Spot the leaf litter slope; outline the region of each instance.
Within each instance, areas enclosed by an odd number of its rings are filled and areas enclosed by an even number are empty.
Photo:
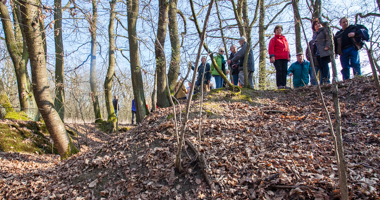
[[[192,151],[186,147],[183,153],[184,173],[180,174],[175,171],[174,162],[177,145],[173,130],[174,124],[173,119],[167,116],[172,112],[171,108],[159,109],[156,113],[152,113],[137,127],[117,137],[110,137],[107,142],[97,144],[63,162],[35,155],[31,156],[43,160],[48,166],[42,167],[40,162],[31,163],[21,157],[11,158],[8,153],[0,153],[0,194],[5,198],[38,198],[47,197],[59,199],[101,197],[112,199],[207,199],[213,198],[228,199],[331,199],[339,198],[338,176],[333,143],[326,117],[314,86],[291,91],[243,91],[243,95],[250,96],[242,99],[237,96],[232,96],[226,91],[220,91],[208,96],[204,106],[204,118],[202,122],[203,137],[200,143],[208,165],[207,173],[215,185],[213,194],[200,172]],[[353,199],[379,199],[379,187],[380,106],[373,83],[370,78],[360,78],[341,83],[339,92],[342,116],[342,127],[350,194]],[[188,123],[187,139],[198,145],[196,136],[199,124],[198,109],[200,105],[196,102],[192,105],[191,118]],[[329,110],[334,118],[330,87],[326,85],[323,89]],[[21,166],[18,170],[13,170],[11,166]],[[23,166],[30,170],[22,170]]]

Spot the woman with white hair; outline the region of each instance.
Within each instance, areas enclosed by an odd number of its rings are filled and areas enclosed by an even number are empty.
[[[221,88],[223,85],[223,79],[219,73],[216,69],[213,63],[211,66],[211,73],[215,80],[216,85],[216,89],[219,88]],[[225,51],[223,47],[219,48],[219,51],[215,59],[216,63],[219,69],[222,70],[222,65],[225,65],[226,61],[225,62],[224,55],[223,57]]]

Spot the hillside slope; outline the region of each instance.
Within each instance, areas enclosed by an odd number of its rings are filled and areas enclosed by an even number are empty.
[[[339,198],[338,176],[332,138],[327,121],[316,87],[309,86],[298,90],[282,91],[262,91],[244,90],[240,96],[234,96],[227,91],[214,90],[210,93],[203,104],[202,127],[202,141],[197,141],[197,132],[199,128],[199,102],[195,101],[191,108],[190,119],[187,124],[186,138],[193,143],[201,146],[201,150],[207,162],[207,175],[214,184],[213,192],[206,182],[191,149],[186,145],[182,155],[185,172],[179,174],[174,168],[174,161],[177,148],[172,111],[171,108],[160,109],[156,112],[151,114],[137,127],[121,135],[110,137],[100,145],[92,146],[67,160],[60,162],[57,157],[51,158],[28,154],[28,170],[23,170],[22,165],[27,165],[23,154],[0,153],[0,195],[7,199],[14,198],[36,199],[47,197],[54,199],[88,199],[92,197],[112,199],[290,199],[330,199]],[[339,93],[342,116],[342,127],[350,195],[352,199],[378,199],[380,188],[380,151],[380,104],[374,84],[370,78],[357,78],[340,84]],[[333,118],[330,86],[324,86],[325,100]],[[30,167],[31,156],[34,160]],[[21,167],[14,169],[15,164]]]

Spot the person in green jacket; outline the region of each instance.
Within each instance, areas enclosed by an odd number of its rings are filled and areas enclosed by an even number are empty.
[[[223,47],[221,47],[216,57],[215,56],[215,60],[219,68],[219,69],[223,71],[223,65],[225,69],[225,66],[226,62],[223,55],[225,51]],[[219,88],[221,88],[223,85],[223,79],[215,68],[214,64],[212,64],[211,67],[211,73],[215,80],[216,85],[216,89]]]
[[[297,88],[302,87],[308,85],[309,81],[309,75],[311,75],[312,71],[310,64],[308,61],[304,60],[304,56],[302,52],[298,52],[296,58],[297,56],[297,61],[291,65],[287,71],[287,74],[290,76],[294,75],[293,80],[293,84],[294,88]]]

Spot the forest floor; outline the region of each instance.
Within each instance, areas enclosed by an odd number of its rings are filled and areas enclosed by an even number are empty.
[[[178,145],[175,133],[172,108],[159,109],[134,128],[117,136],[106,134],[97,130],[93,124],[82,125],[68,124],[70,128],[75,129],[79,134],[76,144],[80,147],[81,152],[62,162],[57,155],[47,154],[42,155],[10,152],[0,152],[0,196],[5,199],[181,199],[339,199],[338,174],[333,140],[325,112],[315,85],[293,90],[271,91],[243,90],[241,95],[235,96],[227,90],[215,90],[210,92],[204,100],[202,108],[201,141],[197,136],[200,122],[199,99],[193,102],[185,136],[188,141],[199,148],[205,159],[206,166],[205,173],[209,179],[212,187],[207,182],[201,170],[202,168],[190,147],[186,144],[182,153],[182,162],[183,172],[176,171],[174,164]],[[342,119],[342,128],[349,189],[351,199],[380,199],[380,103],[374,83],[370,77],[362,77],[340,83],[339,94]],[[334,113],[332,99],[331,84],[322,88],[327,107],[334,121]],[[177,105],[177,120],[184,119],[185,102],[181,102],[181,111]]]

